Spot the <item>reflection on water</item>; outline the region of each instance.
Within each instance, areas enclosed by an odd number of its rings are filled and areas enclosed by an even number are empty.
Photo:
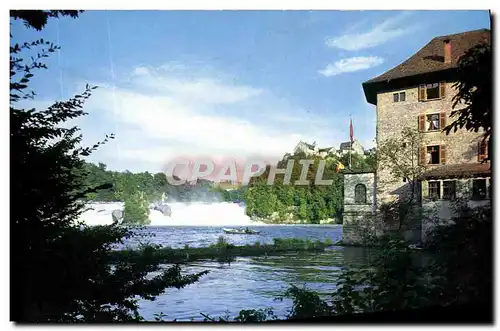
[[[202,320],[201,312],[217,317],[225,315],[228,310],[231,316],[235,316],[243,309],[255,309],[272,308],[278,316],[284,317],[291,306],[291,300],[285,299],[281,301],[274,299],[282,294],[292,284],[299,286],[305,285],[325,296],[335,291],[336,278],[342,267],[348,265],[361,265],[366,262],[368,255],[364,249],[348,247],[344,248],[338,247],[321,253],[292,253],[279,256],[265,257],[266,256],[239,258],[229,264],[207,261],[199,261],[188,265],[183,268],[185,272],[198,272],[204,270],[210,270],[209,274],[205,276],[198,282],[180,290],[172,289],[153,302],[142,302],[141,307],[141,314],[147,319],[153,319],[154,314],[162,312],[167,315],[167,319],[188,320],[192,318],[196,320]]]
[[[144,230],[138,231],[139,234],[153,235],[153,237],[145,238],[141,238],[141,241],[168,246],[175,248],[183,248],[186,244],[192,247],[201,247],[216,243],[219,236],[224,235],[228,242],[237,245],[253,244],[258,241],[262,244],[269,244],[273,243],[273,238],[296,238],[325,241],[328,238],[334,242],[341,240],[342,236],[342,226],[313,226],[296,225],[292,226],[249,226],[250,229],[261,231],[259,235],[224,234],[222,227],[169,226],[157,227],[148,227]],[[134,238],[126,243],[131,246],[137,243],[137,239]]]

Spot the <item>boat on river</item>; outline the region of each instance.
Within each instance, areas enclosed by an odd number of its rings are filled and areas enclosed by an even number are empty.
[[[247,235],[256,234],[260,234],[260,231],[253,230],[247,229],[249,228],[243,229],[231,229],[223,228],[223,230],[225,233],[232,234],[249,234]]]

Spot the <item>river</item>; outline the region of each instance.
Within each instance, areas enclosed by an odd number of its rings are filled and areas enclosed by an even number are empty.
[[[243,309],[272,308],[277,316],[284,317],[291,306],[291,300],[274,300],[293,284],[299,286],[304,285],[326,295],[335,289],[336,278],[341,268],[346,265],[363,264],[368,257],[368,252],[362,248],[348,247],[334,247],[322,253],[294,253],[267,257],[263,256],[239,258],[229,264],[210,261],[197,261],[183,266],[183,272],[190,273],[208,270],[209,274],[204,276],[196,283],[179,290],[170,289],[154,301],[141,301],[141,315],[147,320],[155,319],[153,315],[161,312],[166,315],[167,320],[177,319],[178,321],[203,320],[202,313],[217,317],[227,315],[234,317]],[[334,242],[341,239],[342,226],[295,225],[291,226],[249,226],[261,231],[261,235],[224,235],[221,227],[149,227],[148,229],[154,236],[149,241],[171,247],[181,247],[187,244],[193,247],[206,246],[215,242],[221,234],[230,242],[239,245],[257,242],[272,243],[272,238],[300,238],[313,240],[330,238]]]
[[[362,264],[367,260],[369,252],[361,248],[347,247],[334,247],[321,253],[293,253],[269,257],[265,256],[238,258],[230,263],[223,263],[211,261],[197,261],[183,266],[183,273],[191,273],[209,270],[208,274],[204,276],[197,282],[182,289],[169,289],[154,301],[140,300],[140,314],[147,320],[154,320],[154,314],[164,313],[166,320],[188,321],[193,320],[203,320],[202,313],[215,317],[227,315],[234,317],[243,309],[257,309],[272,308],[277,316],[284,317],[292,304],[291,300],[276,300],[290,285],[305,286],[325,295],[331,293],[335,288],[336,278],[342,267],[355,264]],[[171,218],[152,213],[152,225],[141,231],[145,236],[127,243],[128,246],[135,246],[138,242],[158,244],[175,248],[181,248],[187,244],[191,247],[202,247],[215,243],[221,234],[231,243],[238,245],[252,244],[258,241],[262,244],[272,243],[274,238],[295,238],[325,241],[329,237],[333,243],[342,239],[342,227],[338,225],[275,225],[255,224],[246,216],[242,207],[228,203],[204,204],[181,204],[173,205]],[[91,224],[110,223],[109,213],[116,205],[103,204],[94,207],[94,214],[87,212],[82,219]],[[261,231],[259,235],[227,235],[222,231],[222,227],[247,227]]]

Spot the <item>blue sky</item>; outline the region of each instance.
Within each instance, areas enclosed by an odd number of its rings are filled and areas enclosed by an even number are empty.
[[[321,146],[337,146],[349,137],[349,113],[353,116],[355,137],[367,148],[374,147],[375,127],[375,107],[367,103],[362,92],[361,83],[388,70],[406,59],[436,36],[489,27],[488,11],[166,11],[87,11],[76,20],[67,18],[51,21],[42,32],[27,30],[17,21],[12,24],[13,41],[23,41],[41,37],[57,42],[62,49],[47,60],[49,69],[36,75],[31,87],[37,92],[37,97],[29,106],[42,107],[80,91],[86,83],[98,85],[85,110],[90,114],[76,122],[82,129],[85,144],[92,144],[108,133],[115,133],[116,138],[90,157],[91,161],[107,163],[110,169],[138,171],[162,171],[167,162],[179,156],[198,156],[247,158],[251,157],[280,158],[285,152],[290,152],[299,140],[316,141]]]

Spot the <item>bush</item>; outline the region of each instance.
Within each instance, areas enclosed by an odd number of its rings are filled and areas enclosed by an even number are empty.
[[[144,196],[144,192],[136,192],[126,199],[124,205],[124,213],[123,224],[132,225],[147,225],[151,223],[149,219],[150,210],[149,203]]]
[[[44,323],[51,322],[116,322],[141,320],[138,310],[138,298],[152,300],[169,287],[181,288],[198,280],[205,273],[183,276],[178,266],[165,269],[157,262],[154,250],[144,250],[143,254],[126,256],[122,259],[112,260],[112,251],[114,247],[133,235],[131,229],[116,225],[90,227],[78,221],[83,209],[82,199],[100,188],[109,188],[109,184],[91,188],[85,185],[86,174],[84,157],[88,156],[111,136],[91,147],[79,147],[82,140],[78,127],[69,126],[68,121],[84,116],[83,106],[95,87],[87,86],[83,92],[65,101],[59,101],[44,110],[24,109],[16,102],[34,97],[34,92],[26,90],[34,72],[47,66],[40,60],[59,49],[48,41],[42,39],[31,42],[12,42],[10,50],[10,141],[12,150],[16,152],[11,154],[11,200],[23,202],[22,208],[12,208],[10,217],[11,249],[17,257],[11,261],[11,321]],[[23,20],[27,27],[43,28],[48,18],[66,15],[68,11],[12,10],[11,17]],[[31,57],[24,52],[32,52],[33,56],[29,62],[22,62]],[[69,11],[73,17],[78,15],[76,11]],[[151,273],[158,273],[152,278]]]
[[[271,309],[262,309],[254,310],[256,309],[253,309],[249,310],[242,310],[240,311],[238,316],[234,318],[234,321],[239,322],[247,323],[264,322],[268,320],[277,320],[277,316],[275,316],[273,310]]]
[[[439,301],[443,304],[470,302],[481,304],[492,304],[493,300],[492,294],[493,284],[493,236],[492,213],[491,207],[486,207],[471,209],[464,205],[459,208],[458,212],[459,216],[454,219],[454,224],[439,226],[432,232],[425,246],[435,254],[436,258],[431,267],[435,278],[439,280],[436,290]]]
[[[332,309],[326,302],[321,299],[317,293],[306,288],[302,288],[292,285],[284,294],[282,298],[291,298],[293,302],[292,307],[287,316],[288,319],[299,319],[319,317],[328,316],[332,316]]]

